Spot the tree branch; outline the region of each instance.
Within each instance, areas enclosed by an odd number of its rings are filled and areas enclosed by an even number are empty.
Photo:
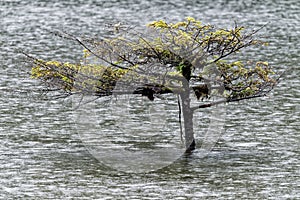
[[[260,95],[249,96],[240,98],[228,99],[221,100],[213,102],[207,104],[203,104],[198,106],[192,107],[191,110],[194,111],[198,109],[211,107],[217,105],[225,103],[234,102],[238,102],[238,101],[250,99],[255,98],[266,96],[266,94],[258,94]]]

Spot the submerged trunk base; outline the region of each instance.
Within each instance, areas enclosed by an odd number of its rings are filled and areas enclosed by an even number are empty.
[[[194,150],[196,149],[196,145],[195,140],[193,140],[189,147],[186,149],[185,153],[190,153]]]

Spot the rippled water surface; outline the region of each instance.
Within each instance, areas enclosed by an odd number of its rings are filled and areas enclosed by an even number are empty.
[[[300,53],[299,49],[300,37],[300,2],[296,0],[237,1],[233,0],[202,1],[156,0],[152,1],[120,0],[109,1],[79,0],[63,1],[59,0],[47,1],[1,0],[0,5],[0,90],[0,199],[300,199],[300,81]],[[65,30],[73,34],[91,36],[101,35],[105,29],[105,24],[121,21],[139,26],[156,19],[179,20],[187,16],[192,16],[205,22],[227,27],[233,25],[235,21],[251,28],[269,23],[262,32],[271,45],[267,49],[251,52],[245,56],[268,60],[280,70],[287,70],[285,77],[279,85],[268,97],[255,100],[227,105],[225,132],[209,155],[203,158],[200,152],[196,150],[193,155],[187,158],[183,157],[167,167],[150,173],[138,174],[122,172],[108,168],[95,159],[86,148],[77,133],[70,102],[66,100],[43,100],[42,95],[29,89],[39,87],[36,81],[30,79],[28,73],[30,69],[22,62],[22,57],[17,51],[22,50],[42,58],[78,62],[82,53],[81,47],[69,41],[63,40],[50,34],[48,30]]]

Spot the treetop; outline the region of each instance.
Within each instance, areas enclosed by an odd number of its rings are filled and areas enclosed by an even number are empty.
[[[58,61],[46,61],[35,58],[26,54],[32,67],[31,73],[32,77],[41,80],[49,90],[56,89],[61,92],[63,97],[75,94],[102,96],[112,95],[117,83],[121,81],[123,85],[133,86],[137,89],[131,91],[118,91],[118,94],[141,94],[153,100],[153,96],[168,93],[178,93],[189,88],[200,99],[221,96],[226,99],[224,102],[237,101],[266,95],[277,84],[279,76],[272,68],[267,61],[248,61],[242,58],[236,61],[238,53],[256,45],[266,45],[267,43],[256,38],[256,34],[261,29],[247,31],[245,27],[236,25],[230,29],[218,28],[209,24],[205,24],[191,17],[187,17],[182,22],[168,23],[162,20],[152,22],[147,25],[146,31],[139,31],[130,26],[119,26],[113,37],[98,38],[81,38],[65,33],[56,33],[62,37],[73,40],[83,47],[83,55],[80,63],[66,63]],[[111,29],[117,29],[113,25]],[[186,89],[185,85],[190,85]]]

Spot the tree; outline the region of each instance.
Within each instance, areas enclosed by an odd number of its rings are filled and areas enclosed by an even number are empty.
[[[80,38],[66,33],[56,32],[59,36],[75,41],[84,48],[83,60],[77,64],[66,63],[57,61],[45,61],[26,54],[32,67],[32,77],[41,80],[49,91],[59,92],[59,97],[63,98],[72,95],[92,95],[98,97],[129,94],[146,96],[151,102],[165,94],[173,94],[178,96],[179,113],[179,120],[183,116],[185,146],[187,152],[195,149],[195,143],[193,125],[193,114],[199,109],[225,103],[239,101],[264,96],[271,91],[278,82],[280,76],[274,72],[266,61],[244,61],[239,58],[239,52],[253,46],[264,46],[268,44],[256,38],[257,34],[261,29],[247,31],[241,26],[236,25],[230,29],[217,28],[208,24],[203,24],[190,16],[183,21],[173,24],[162,20],[153,22],[147,25],[146,31],[120,24],[112,26],[111,37],[97,39],[93,38]],[[191,95],[195,95],[201,103],[197,106],[191,106]]]

